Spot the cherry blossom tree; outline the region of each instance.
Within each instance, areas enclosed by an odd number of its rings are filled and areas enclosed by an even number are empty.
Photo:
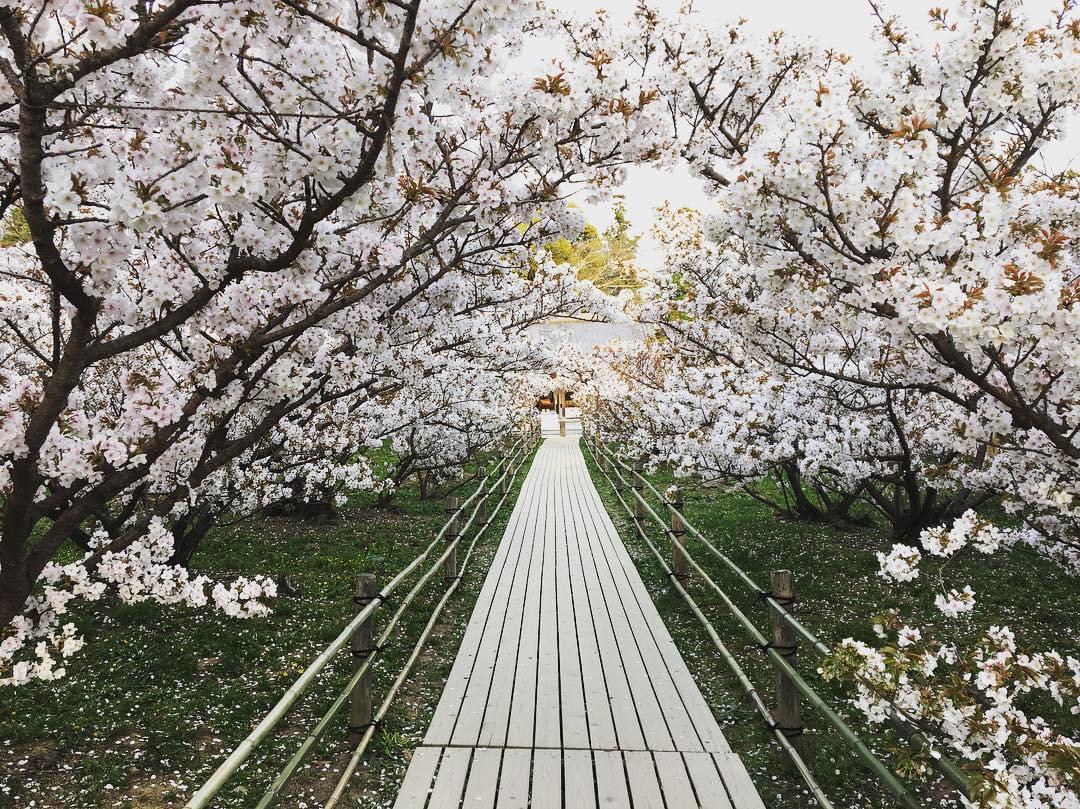
[[[715,186],[718,211],[711,236],[737,239],[753,273],[764,332],[789,335],[790,364],[804,374],[886,392],[912,391],[956,409],[942,446],[973,456],[985,452],[985,463],[972,465],[967,486],[1001,490],[1031,528],[1029,539],[1075,547],[1079,446],[1077,399],[1077,188],[1075,175],[1040,168],[1036,158],[1077,104],[1079,26],[1069,7],[1045,23],[1026,20],[1018,2],[971,0],[952,12],[934,11],[935,37],[916,42],[896,19],[881,17],[879,70],[859,73],[846,56],[775,35],[758,44],[738,25],[717,36],[645,16],[644,45],[678,119],[686,156]],[[837,365],[834,351],[815,351],[814,340],[851,341],[852,360]]]
[[[327,3],[118,2],[103,5],[25,0],[0,6],[2,208],[24,218],[30,241],[0,249],[3,379],[0,389],[0,626],[6,626],[1,657],[14,682],[59,676],[56,660],[76,650],[80,641],[61,617],[71,596],[99,597],[107,584],[125,598],[201,604],[213,600],[233,615],[260,614],[274,587],[263,580],[216,585],[172,566],[178,549],[171,528],[256,505],[292,479],[362,485],[370,475],[351,453],[383,428],[348,422],[378,397],[417,395],[449,356],[463,362],[469,345],[517,325],[514,313],[535,312],[564,295],[567,279],[520,275],[538,246],[582,226],[559,189],[569,180],[611,184],[630,133],[642,151],[668,142],[645,106],[613,112],[624,83],[579,66],[576,73],[508,77],[502,67],[535,21],[526,3],[391,2],[343,8]],[[77,564],[60,566],[52,561],[65,542],[80,535],[92,551]]]
[[[864,71],[843,54],[779,34],[757,39],[745,24],[710,31],[642,9],[633,65],[654,78],[689,163],[712,185],[717,213],[703,228],[731,266],[735,297],[724,286],[670,278],[668,316],[663,332],[680,334],[672,355],[708,356],[712,368],[675,363],[669,410],[712,429],[709,413],[682,413],[710,396],[740,409],[711,433],[730,474],[740,446],[771,460],[829,453],[806,443],[809,436],[839,441],[841,466],[858,486],[883,476],[877,465],[902,441],[910,446],[891,463],[910,466],[914,485],[999,494],[1023,528],[995,529],[968,510],[951,527],[923,529],[917,546],[898,544],[880,560],[884,577],[914,581],[922,552],[951,557],[968,545],[967,563],[978,564],[978,554],[1023,542],[1074,567],[1080,550],[1080,410],[1078,185],[1075,173],[1051,169],[1038,159],[1080,101],[1080,27],[1071,2],[1048,20],[1030,20],[1015,0],[966,0],[950,10],[932,10],[933,36],[915,39],[898,20],[879,11],[878,59]],[[1024,652],[1007,626],[976,633],[961,623],[947,631],[917,626],[894,614],[880,620],[881,649],[848,640],[826,664],[825,673],[857,682],[860,706],[874,722],[896,708],[926,731],[934,755],[957,754],[973,778],[973,806],[1077,807],[1079,743],[1044,715],[1040,696],[1075,710],[1079,663],[1054,651]],[[961,622],[978,606],[958,567],[958,581],[943,584],[936,603],[944,618]],[[825,422],[818,431],[798,417],[808,406],[813,417],[843,416],[845,422]],[[738,331],[730,346],[713,329]]]
[[[655,325],[657,339],[639,356],[623,357],[616,367],[634,384],[627,389],[621,418],[638,454],[647,454],[714,483],[739,486],[786,517],[821,522],[848,523],[856,503],[879,512],[893,528],[895,538],[915,541],[921,529],[948,519],[986,501],[991,491],[971,489],[962,479],[985,462],[985,449],[968,454],[950,446],[949,428],[960,419],[951,404],[918,391],[874,387],[805,371],[810,360],[835,368],[859,369],[869,376],[885,366],[882,344],[867,329],[821,334],[778,323],[770,304],[760,305],[761,287],[746,273],[746,256],[734,240],[716,242],[706,238],[700,215],[692,211],[667,211],[658,227],[668,260],[649,288],[636,316]],[[889,372],[902,375],[902,366]]]

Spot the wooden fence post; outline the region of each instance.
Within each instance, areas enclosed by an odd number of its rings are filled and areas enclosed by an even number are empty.
[[[485,466],[480,466],[477,473],[480,483],[481,493],[479,499],[477,517],[479,526],[483,526],[488,521],[488,505],[487,501],[488,489],[488,483],[486,479],[487,471]]]
[[[616,490],[620,496],[624,494],[625,488],[624,480],[622,476],[623,472],[620,468],[617,460],[613,458],[611,465],[612,471],[614,475],[614,481]]]
[[[566,423],[565,414],[559,416],[559,431],[560,437],[566,437]]]
[[[458,537],[458,518],[456,514],[459,502],[457,497],[452,495],[447,497],[446,506],[446,512],[448,519],[448,524],[444,540],[449,547]],[[457,549],[455,545],[450,551],[446,558],[444,566],[444,580],[448,586],[457,576]]]
[[[773,713],[774,722],[802,758],[806,758],[803,728],[800,715],[798,692],[788,676],[777,668],[775,672],[776,707]],[[772,645],[793,667],[796,662],[797,640],[794,632],[775,610],[769,608],[772,624]],[[771,572],[770,579],[771,594],[776,601],[787,609],[794,603],[795,595],[793,576],[790,571],[780,570]]]
[[[685,543],[685,528],[681,519],[674,511],[671,516],[672,550],[672,569],[674,577],[680,584],[685,585],[689,578],[688,564],[684,549]],[[679,487],[673,485],[669,500],[673,509],[680,512],[683,507],[683,495]]]
[[[644,520],[645,522],[645,511],[643,499],[643,484],[641,476],[644,466],[643,461],[637,459],[633,465],[632,487],[635,495],[633,499],[634,511],[634,517],[637,530],[640,535],[644,535],[645,531]]]
[[[351,745],[356,746],[372,721],[372,697],[371,692],[372,672],[370,667],[354,687],[350,695],[349,740]],[[351,639],[352,669],[354,674],[374,652],[374,614],[365,620],[353,633]],[[354,592],[354,616],[358,614],[372,602],[377,593],[375,576],[367,573],[356,576]]]

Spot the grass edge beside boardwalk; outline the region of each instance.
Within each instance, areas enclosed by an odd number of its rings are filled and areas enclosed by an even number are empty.
[[[933,586],[891,586],[878,577],[876,552],[888,547],[887,533],[880,525],[847,530],[780,520],[768,508],[744,494],[698,486],[663,469],[647,477],[661,491],[675,481],[683,488],[685,516],[760,584],[767,585],[771,569],[793,569],[798,600],[796,615],[829,645],[850,636],[873,643],[871,616],[896,606],[913,614],[915,623],[932,624],[941,617],[933,607]],[[742,756],[767,807],[816,807],[802,781],[789,768],[771,734],[682,598],[675,592],[583,442],[583,450],[592,480],[665,623],[734,750]],[[1080,594],[1080,582],[1064,575],[1055,564],[1015,550],[990,557],[968,577],[987,614],[1011,625],[1028,648],[1056,648],[1064,654],[1077,654],[1080,642],[1068,608]],[[836,734],[803,703],[811,769],[836,807],[875,809],[896,806],[884,788],[862,766]],[[770,664],[711,592],[691,578],[689,589],[768,705],[771,701],[774,673]],[[896,763],[891,749],[900,744],[891,733],[869,725],[851,705],[847,692],[816,677],[817,659],[802,648],[797,669],[885,763]],[[686,548],[767,636],[770,619],[765,605],[741,585],[689,534]],[[959,807],[957,793],[938,779],[926,785],[913,783],[924,806]],[[649,536],[663,554],[670,549],[667,537],[648,519]],[[1077,729],[1079,719],[1063,713],[1052,716],[1066,732]],[[927,585],[943,572],[936,560],[925,560]],[[972,618],[972,632],[981,625]]]
[[[289,574],[300,583],[300,595],[279,599],[270,618],[241,621],[212,612],[151,604],[124,605],[111,601],[72,612],[87,636],[87,647],[70,661],[68,678],[54,684],[40,683],[6,693],[0,712],[0,806],[71,807],[123,806],[144,809],[179,806],[269,709],[302,670],[351,618],[353,578],[360,572],[375,572],[380,583],[387,581],[421,550],[445,519],[443,498],[421,499],[415,486],[405,486],[388,509],[374,508],[374,495],[358,494],[343,508],[339,526],[281,517],[261,518],[212,533],[194,561],[198,570],[220,578],[256,573]],[[345,795],[347,805],[366,807],[391,806],[411,754],[426,730],[481,586],[533,459],[528,455],[502,508],[478,543],[466,574]],[[336,658],[229,784],[215,807],[252,807],[348,677],[348,651]],[[343,711],[287,790],[280,806],[321,805],[352,751],[346,741],[347,711]],[[377,703],[399,671],[443,590],[442,576],[435,576],[404,616],[393,640],[375,669],[373,695]],[[392,609],[377,613],[376,628],[392,614]]]

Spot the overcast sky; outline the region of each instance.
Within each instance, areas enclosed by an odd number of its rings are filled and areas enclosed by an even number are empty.
[[[746,16],[753,28],[766,31],[782,29],[791,33],[813,36],[823,44],[849,53],[859,62],[873,60],[875,44],[871,39],[874,20],[867,0],[709,0],[705,2],[697,1],[693,6],[704,19],[720,23]],[[668,172],[646,167],[633,167],[622,190],[627,210],[635,230],[643,236],[639,251],[640,264],[655,268],[659,258],[654,242],[649,235],[655,209],[666,201],[675,206],[707,207],[707,200],[700,183],[683,168]],[[887,13],[899,15],[913,33],[929,30],[927,11],[933,6],[953,7],[956,0],[885,0],[880,4]],[[546,0],[549,7],[579,12],[605,8],[616,19],[630,17],[636,0]],[[1067,140],[1047,153],[1047,160],[1054,166],[1080,162],[1080,128],[1079,124],[1073,126]],[[580,203],[591,222],[601,228],[612,220],[612,202],[589,204],[582,193]],[[1026,0],[1025,6],[1031,19],[1047,18],[1051,9],[1060,8],[1062,0]],[[539,43],[523,55],[523,61],[544,64],[551,55],[549,49]],[[676,12],[685,0],[653,0],[652,6]]]

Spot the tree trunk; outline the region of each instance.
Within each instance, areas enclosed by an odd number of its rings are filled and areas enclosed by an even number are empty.
[[[193,514],[186,515],[173,529],[174,543],[174,551],[168,563],[188,568],[192,556],[209,530],[214,525],[215,515],[210,510],[202,510]]]

